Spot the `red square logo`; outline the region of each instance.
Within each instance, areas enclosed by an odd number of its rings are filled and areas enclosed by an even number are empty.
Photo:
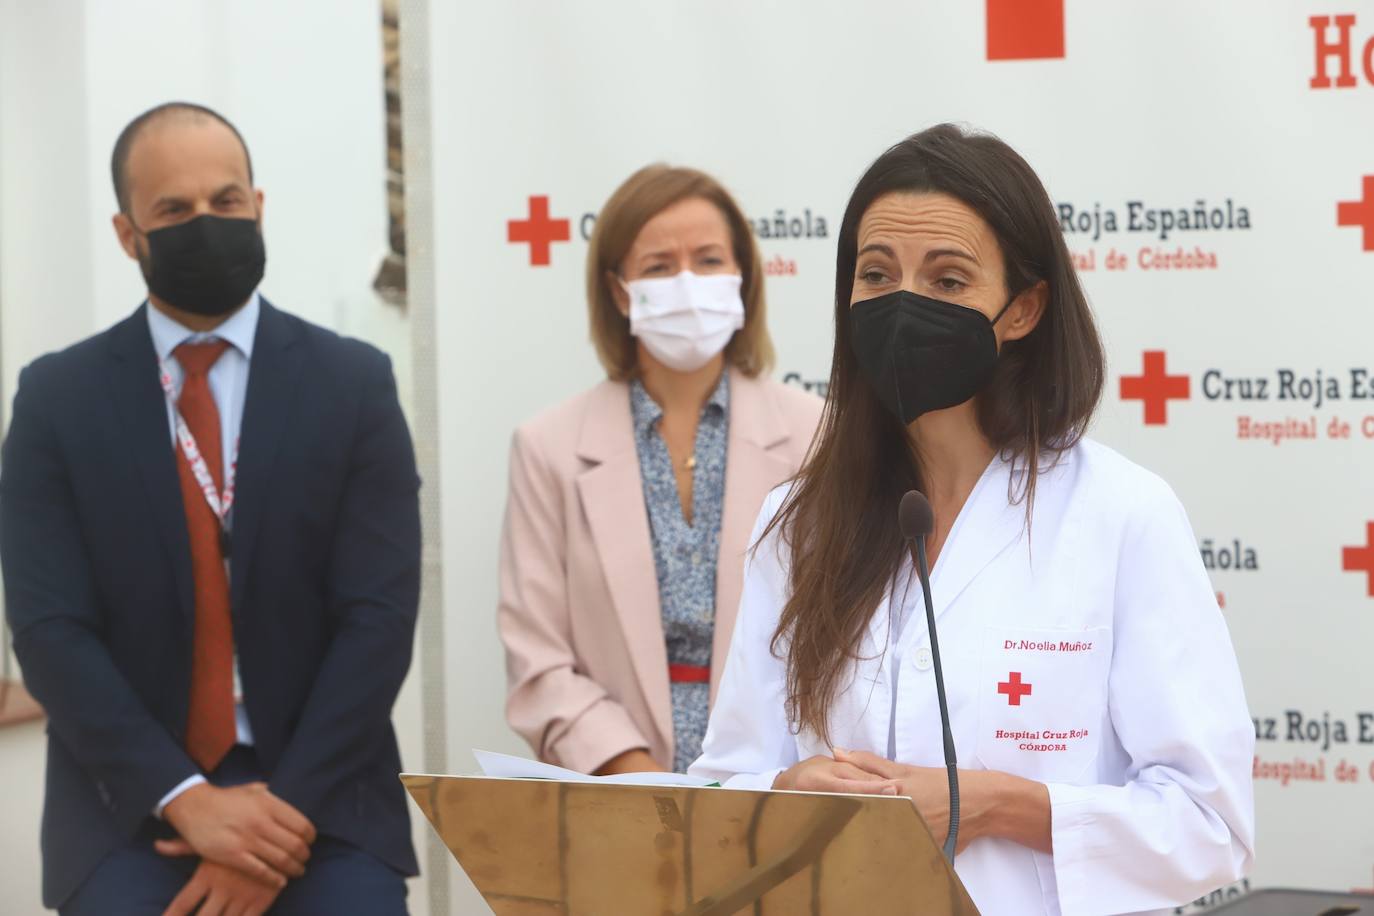
[[[987,30],[987,59],[992,60],[1061,59],[1065,57],[1064,0],[987,0],[986,8]]]

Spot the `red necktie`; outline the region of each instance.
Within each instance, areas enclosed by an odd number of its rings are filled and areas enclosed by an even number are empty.
[[[192,674],[185,749],[206,774],[215,770],[236,741],[233,677],[234,654],[229,585],[220,538],[221,523],[210,507],[181,448],[176,446],[177,464],[188,529],[194,584],[194,620]],[[224,492],[220,417],[209,386],[208,371],[229,346],[224,340],[201,343],[183,343],[173,351],[185,375],[177,407],[201,453],[219,494]]]

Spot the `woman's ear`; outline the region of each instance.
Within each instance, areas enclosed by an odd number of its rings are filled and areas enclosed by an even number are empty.
[[[630,307],[629,294],[619,276],[614,271],[606,270],[604,280],[610,291],[618,309],[623,316],[628,318]]]
[[[1048,299],[1048,283],[1042,280],[1020,293],[1009,307],[1003,322],[999,322],[1005,329],[1002,336],[1002,342],[1023,339],[1035,329],[1044,313]]]

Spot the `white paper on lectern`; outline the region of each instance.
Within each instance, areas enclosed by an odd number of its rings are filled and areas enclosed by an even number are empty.
[[[607,776],[592,776],[552,765],[511,755],[474,749],[473,753],[484,776],[499,778],[533,778],[598,784],[705,787],[717,784],[709,780],[677,773],[661,772],[630,773]]]

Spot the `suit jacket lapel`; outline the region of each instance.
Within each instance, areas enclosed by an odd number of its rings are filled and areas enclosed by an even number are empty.
[[[665,745],[671,749],[673,736],[668,666],[650,529],[635,445],[628,392],[624,384],[605,382],[592,392],[577,449],[579,456],[592,465],[578,476],[576,486],[631,659],[648,706]]]
[[[147,323],[146,305],[111,330],[111,392],[118,416],[126,432],[125,438],[146,489],[148,514],[166,546],[175,578],[182,611],[189,622],[194,612],[194,590],[188,533],[165,397],[158,380],[158,362]]]
[[[256,535],[270,491],[272,468],[295,403],[301,360],[289,352],[297,337],[296,329],[289,319],[263,299],[254,342],[239,442],[231,538],[231,604],[236,616],[240,612],[247,574],[252,560]]]
[[[790,434],[775,402],[764,385],[731,369],[726,476],[716,575],[716,596],[710,694],[713,702],[726,660],[737,612],[750,535],[767,493],[791,475],[792,467],[786,458],[772,450],[789,439]]]

